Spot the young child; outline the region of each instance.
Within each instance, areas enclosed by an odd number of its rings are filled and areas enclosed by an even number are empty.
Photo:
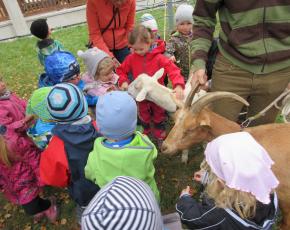
[[[120,176],[115,178],[98,192],[92,200],[84,212],[82,218],[82,230],[107,230],[111,229],[118,230],[137,230],[141,229],[152,230],[164,230],[160,210],[153,193],[148,185],[142,181],[138,179],[126,176]],[[102,213],[110,213],[110,215],[102,215]],[[107,205],[105,204],[115,204],[113,205]]]
[[[84,208],[99,189],[99,187],[85,178],[84,172],[84,168],[86,164],[89,152],[92,150],[95,139],[99,136],[88,114],[88,106],[83,94],[75,85],[66,83],[55,85],[47,97],[47,104],[49,113],[56,123],[56,124],[52,131],[53,136],[46,149],[42,152],[40,162],[40,176],[43,182],[48,185],[60,187],[68,187],[69,194],[77,204],[77,211],[79,220],[80,222],[80,214]]]
[[[94,48],[89,49],[84,52],[80,50],[78,52],[78,56],[83,59],[85,65],[87,70],[85,74],[83,74],[82,78],[86,84],[83,90],[89,95],[94,96],[100,96],[108,92],[113,90],[117,90],[117,82],[119,77],[113,72],[115,68],[114,63],[112,59],[109,55],[98,48],[94,47]]]
[[[180,4],[177,8],[175,15],[176,28],[176,32],[172,34],[169,40],[166,44],[166,56],[169,56],[170,59],[177,64],[177,65],[181,70],[181,72],[186,81],[188,78],[190,69],[191,61],[191,53],[190,44],[193,38],[192,33],[193,16],[192,18],[193,10],[193,6],[185,4]]]
[[[163,76],[158,80],[160,84],[164,85],[164,79],[167,73],[171,81],[176,94],[177,99],[182,99],[183,97],[184,80],[180,73],[179,68],[175,66],[173,62],[163,55],[160,47],[158,46],[151,51],[150,49],[153,39],[153,34],[148,29],[141,25],[138,25],[129,35],[129,43],[134,51],[134,53],[128,55],[122,64],[118,67],[116,72],[119,76],[119,84],[122,89],[127,89],[129,84],[128,73],[131,72],[135,80],[140,74],[145,73],[152,77],[161,67],[165,69]],[[149,134],[151,131],[150,124],[152,118],[154,127],[153,133],[159,144],[166,138],[165,126],[166,114],[164,109],[163,109],[152,102],[146,100],[138,103],[139,109],[139,117],[144,129],[144,134]]]
[[[201,166],[202,170],[195,174],[194,178],[198,181],[202,181],[205,186],[205,192],[201,202],[192,198],[189,186],[183,190],[177,203],[176,208],[181,217],[181,221],[191,229],[260,229],[267,230],[271,228],[275,222],[277,216],[278,210],[277,196],[274,190],[280,184],[271,169],[273,162],[264,148],[259,144],[255,140],[248,132],[239,132],[221,136],[215,139],[207,145],[205,152],[205,161]]]
[[[43,87],[34,91],[31,96],[28,102],[26,110],[26,115],[28,116],[32,115],[37,117],[37,119],[35,123],[27,130],[27,135],[32,138],[33,142],[37,145],[36,146],[42,150],[45,149],[49,142],[52,136],[51,130],[55,126],[55,122],[52,122],[52,118],[49,113],[47,109],[46,99],[52,88],[53,87]]]
[[[65,51],[57,51],[51,55],[46,58],[45,63],[45,69],[46,73],[44,78],[40,78],[39,86],[52,86],[62,82],[71,83],[77,86],[81,90],[83,90],[85,86],[85,82],[81,79],[79,63],[72,53]],[[97,96],[93,96],[91,95],[85,94],[85,97],[89,106],[95,106],[97,102],[98,98]]]
[[[38,56],[39,60],[42,65],[44,65],[45,58],[50,55],[56,51],[60,51],[64,50],[62,44],[58,41],[50,38],[51,32],[51,31],[46,21],[46,19],[38,19],[34,21],[33,21],[30,28],[31,34],[40,39],[42,39],[37,42]]]
[[[39,164],[40,152],[30,139],[26,134],[26,129],[33,118],[31,116],[25,117],[26,102],[7,90],[4,82],[0,78],[0,191],[2,191],[7,199],[11,202],[22,206],[25,211],[28,215],[33,215],[37,219],[41,218],[46,216],[50,221],[55,221],[57,216],[57,209],[54,200],[42,199],[39,195],[42,185],[39,179]]]
[[[95,140],[94,147],[88,158],[87,164],[85,168],[85,174],[87,178],[102,187],[113,180],[117,176],[131,176],[142,180],[148,184],[154,193],[159,202],[159,192],[154,177],[155,169],[153,164],[157,156],[157,151],[154,145],[147,136],[143,135],[139,132],[135,132],[137,121],[137,107],[134,100],[127,92],[117,91],[112,91],[100,97],[96,107],[96,122],[100,132],[103,136]]]

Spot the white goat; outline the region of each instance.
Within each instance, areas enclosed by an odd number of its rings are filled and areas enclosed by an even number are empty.
[[[159,70],[151,77],[146,74],[141,74],[129,85],[128,89],[128,93],[132,95],[136,100],[136,101],[140,102],[146,99],[153,102],[164,109],[169,112],[174,112],[177,110],[177,106],[175,102],[174,101],[173,94],[173,90],[166,87],[158,83],[158,79],[163,76],[164,70],[162,67],[160,70]]]
[[[191,79],[188,80],[185,86],[184,95],[184,100],[180,101],[176,99],[173,90],[166,87],[162,85],[158,82],[158,79],[163,76],[164,71],[163,67],[151,77],[146,74],[141,74],[129,85],[128,89],[128,93],[132,95],[138,102],[145,100],[145,99],[153,102],[164,109],[169,112],[175,112],[178,107],[182,107],[185,101],[191,90],[191,85],[190,83]],[[188,159],[188,150],[183,150],[181,160],[183,163],[187,163]],[[202,90],[194,96],[192,103],[196,100],[206,92]]]

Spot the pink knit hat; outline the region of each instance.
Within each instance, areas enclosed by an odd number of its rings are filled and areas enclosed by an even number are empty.
[[[270,203],[270,192],[278,186],[279,182],[271,169],[272,164],[274,163],[264,148],[247,132],[239,132],[230,134],[223,135],[215,139],[208,144],[205,151],[206,160],[214,174],[225,182],[227,186],[233,189],[251,193],[256,199],[265,204]]]

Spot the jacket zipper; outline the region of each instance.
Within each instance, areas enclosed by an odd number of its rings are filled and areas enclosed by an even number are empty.
[[[263,24],[262,22],[263,29],[262,34],[263,32],[263,44],[265,52],[265,56],[262,67],[261,71],[263,74],[265,66],[268,58],[268,54],[265,42],[265,30],[266,32],[265,20],[266,8],[264,5],[263,12]]]
[[[146,58],[147,54],[144,55],[143,69],[143,73],[146,73],[147,75],[146,68]]]

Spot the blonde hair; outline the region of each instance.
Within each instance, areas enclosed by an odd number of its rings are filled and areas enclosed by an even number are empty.
[[[100,73],[104,73],[106,74],[113,71],[114,69],[114,65],[113,60],[109,57],[105,57],[105,58],[101,60],[97,68],[96,73],[96,78],[102,74]]]
[[[217,207],[222,208],[227,208],[235,210],[241,218],[251,218],[255,216],[256,212],[256,198],[252,194],[234,189],[230,188],[224,184],[222,180],[217,177],[210,169],[210,167],[205,160],[201,164],[201,169],[207,170],[209,173],[209,182],[206,186],[205,191],[209,197],[213,199]]]
[[[4,137],[1,134],[0,137],[0,161],[5,164],[5,165],[9,167],[11,166],[11,162],[9,160],[9,156],[10,154],[7,147]]]
[[[148,43],[146,44],[151,43],[154,38],[154,35],[152,31],[148,28],[142,25],[138,25],[130,32],[128,37],[128,41],[130,45],[134,45],[137,42]]]

